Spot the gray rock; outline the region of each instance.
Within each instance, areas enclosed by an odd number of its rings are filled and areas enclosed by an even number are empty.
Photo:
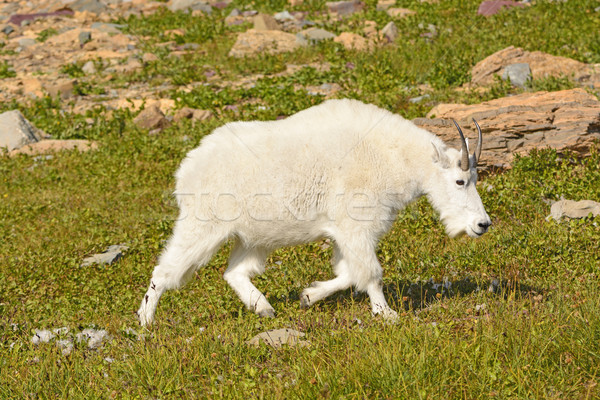
[[[89,266],[94,264],[105,265],[109,265],[119,260],[123,255],[123,251],[127,251],[128,247],[124,245],[111,245],[105,252],[98,254],[93,255],[84,259],[81,265],[81,267]]]
[[[204,1],[194,0],[173,0],[171,4],[167,7],[173,12],[177,11],[194,10],[199,10],[204,12],[208,14],[212,14],[212,7]]]
[[[510,79],[511,84],[518,87],[525,87],[527,83],[532,79],[532,73],[529,64],[525,63],[515,63],[507,66],[504,71],[502,77],[503,81],[504,80]]]
[[[310,342],[299,339],[305,336],[305,333],[289,328],[282,328],[284,329],[271,330],[258,334],[246,342],[249,345],[258,347],[260,343],[264,343],[272,347],[278,348],[284,345],[305,347],[310,345]]]
[[[18,40],[18,45],[23,49],[34,45],[38,43],[37,42],[35,39],[31,38],[26,38],[26,37]]]
[[[333,40],[336,36],[335,34],[319,28],[310,28],[301,32],[297,33],[296,38],[297,42],[302,45],[314,44],[315,43],[320,42],[324,40]]]
[[[430,96],[429,94],[425,94],[417,97],[411,98],[408,101],[413,104],[418,103],[431,97]]]
[[[107,9],[106,5],[101,2],[97,0],[76,0],[67,6],[72,10],[81,12],[85,11],[90,12],[95,14],[99,14],[106,11]]]
[[[241,15],[241,11],[240,13],[239,9],[235,8],[229,13],[228,17],[237,17]]]
[[[87,74],[89,75],[93,74],[97,72],[97,70],[93,61],[89,60],[91,61],[87,61],[82,67],[82,71]]]
[[[10,151],[20,148],[28,144],[38,142],[41,138],[40,132],[28,121],[25,118],[19,110],[12,110],[0,114],[0,148],[5,147]]]
[[[14,28],[10,25],[4,25],[0,30],[3,33],[7,35],[12,34],[10,33],[14,32]]]
[[[296,18],[287,11],[283,11],[273,15],[274,19],[280,22],[287,21],[294,21],[295,19]]]
[[[64,339],[56,341],[57,348],[58,346],[63,356],[67,356],[70,355],[73,349],[73,344],[72,340],[68,339]]]
[[[80,45],[82,46],[89,42],[91,39],[91,32],[87,31],[83,31],[81,32],[80,32],[78,37]]]
[[[389,42],[394,42],[398,36],[398,30],[394,22],[390,22],[382,29],[381,33],[382,33],[384,37],[386,37]]]
[[[79,342],[87,342],[88,348],[93,349],[99,348],[103,343],[103,341],[110,339],[110,336],[106,330],[97,330],[90,328],[84,330],[76,335],[76,340]]]
[[[35,329],[35,334],[32,338],[31,340],[33,344],[48,343],[57,336],[52,331],[48,330],[41,330]]]
[[[563,217],[575,219],[585,218],[591,214],[593,217],[600,215],[600,203],[590,200],[586,200],[576,201],[563,199],[552,204],[551,208],[551,212],[547,219],[548,220],[552,218],[558,221]]]

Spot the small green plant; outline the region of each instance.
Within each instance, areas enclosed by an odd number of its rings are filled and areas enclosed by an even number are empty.
[[[0,78],[8,78],[15,77],[16,73],[12,67],[5,61],[4,62],[0,62]]]
[[[44,42],[50,37],[58,34],[57,30],[53,28],[47,28],[42,31],[38,34],[37,41],[42,43]]]

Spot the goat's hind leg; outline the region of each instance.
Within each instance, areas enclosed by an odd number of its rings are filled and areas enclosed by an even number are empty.
[[[137,312],[142,326],[150,325],[154,321],[154,316],[159,299],[166,290],[175,289],[184,285],[198,268],[208,263],[225,239],[224,237],[207,235],[204,239],[192,238],[180,233],[176,229],[174,234],[161,255],[158,263],[153,272],[149,287]]]
[[[224,278],[237,294],[238,296],[248,309],[253,311],[260,316],[267,317],[274,317],[275,313],[273,308],[262,293],[251,283],[250,278],[257,274],[264,272],[266,258],[269,252],[267,249],[258,247],[248,247],[237,240],[232,251],[229,262],[229,266],[224,274]]]

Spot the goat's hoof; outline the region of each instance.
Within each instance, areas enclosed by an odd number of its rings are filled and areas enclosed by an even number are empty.
[[[265,309],[258,312],[256,313],[261,317],[275,318],[275,313],[273,309],[272,308],[270,309]]]
[[[310,307],[310,305],[311,305],[309,296],[303,292],[300,297],[300,308],[302,309],[306,309]]]

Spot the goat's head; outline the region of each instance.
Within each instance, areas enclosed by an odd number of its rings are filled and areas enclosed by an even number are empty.
[[[478,141],[476,149],[473,154],[469,156],[468,145],[458,124],[454,121],[461,139],[461,150],[446,149],[433,142],[433,160],[436,171],[427,192],[428,197],[436,210],[440,213],[440,217],[446,228],[449,237],[455,237],[466,233],[471,237],[478,237],[486,233],[491,223],[490,218],[486,212],[476,188],[477,176],[477,163],[480,158],[482,145],[482,134],[479,125],[473,119],[478,131]]]

